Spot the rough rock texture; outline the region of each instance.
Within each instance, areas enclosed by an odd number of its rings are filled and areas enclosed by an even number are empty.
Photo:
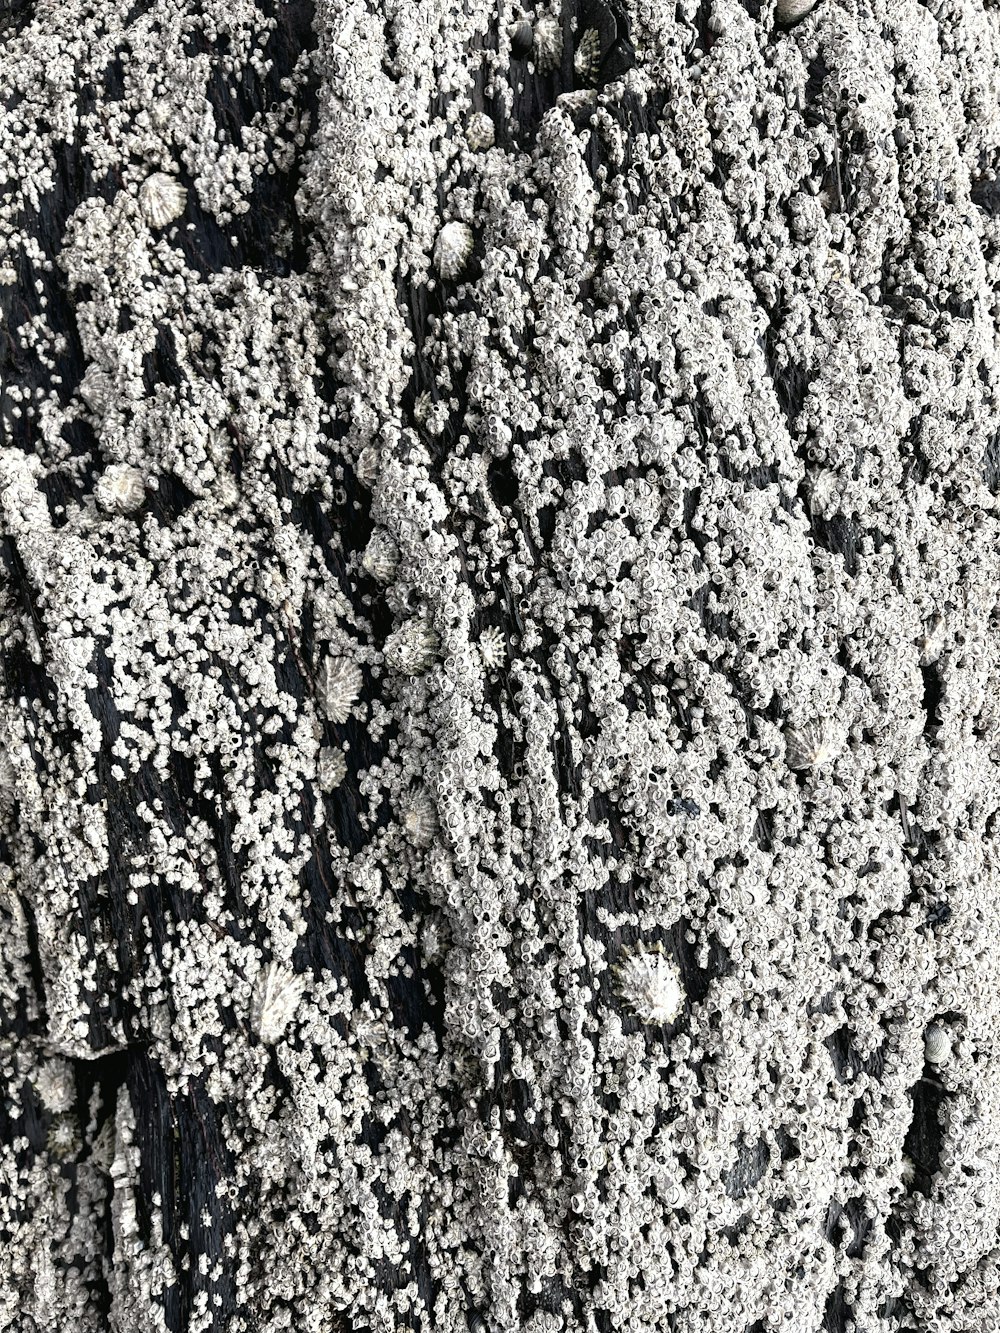
[[[557,0],[524,11],[494,0],[4,0],[0,5],[0,645],[1,1328],[55,1331],[683,1333],[988,1333],[1000,1326],[998,791],[1000,10],[977,0],[802,3]]]

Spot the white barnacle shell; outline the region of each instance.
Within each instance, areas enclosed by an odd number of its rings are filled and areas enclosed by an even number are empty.
[[[544,73],[551,71],[561,62],[563,50],[563,39],[561,23],[551,14],[543,14],[534,24],[533,39],[534,62],[538,71]]]
[[[126,514],[135,512],[143,504],[145,497],[145,485],[143,475],[135,466],[124,463],[115,463],[108,466],[98,480],[95,487],[95,495],[98,505],[107,512]]]
[[[273,961],[264,966],[259,973],[252,992],[249,1017],[252,1030],[263,1043],[272,1044],[278,1040],[293,1017],[305,988],[305,978],[283,964]]]
[[[345,756],[340,749],[332,747],[322,747],[319,752],[317,763],[317,782],[322,792],[328,793],[340,786],[347,772],[347,764]]]
[[[642,949],[626,954],[624,960],[616,969],[619,994],[643,1023],[658,1025],[673,1022],[683,1005],[683,993],[678,970],[662,951],[662,947],[658,946],[654,949]]]
[[[372,532],[363,554],[361,563],[366,572],[380,583],[387,584],[393,579],[399,564],[399,549],[392,537],[384,528],[377,528]]]
[[[437,633],[425,619],[415,616],[406,621],[389,635],[384,646],[385,659],[390,668],[401,674],[415,676],[424,673],[431,665],[440,645]]]
[[[144,217],[151,227],[161,228],[180,217],[186,207],[187,191],[174,177],[162,172],[156,172],[149,176],[143,183],[139,191],[139,204]]]
[[[492,118],[484,113],[474,113],[467,123],[465,132],[468,145],[473,151],[481,151],[493,147],[495,142],[495,127]]]
[[[600,35],[597,29],[591,27],[583,33],[574,55],[574,70],[578,78],[589,83],[595,82],[599,73],[600,63]]]
[[[830,718],[809,722],[798,728],[790,727],[784,732],[787,764],[793,769],[800,770],[819,767],[837,757],[844,750],[845,738],[842,729]]]
[[[938,1024],[931,1023],[927,1028],[924,1035],[924,1050],[926,1061],[937,1066],[946,1063],[951,1056],[952,1048],[951,1038],[946,1030]]]
[[[473,249],[474,239],[471,228],[464,222],[454,220],[444,225],[438,235],[434,250],[434,260],[441,277],[447,280],[455,278],[464,268]]]
[[[505,637],[502,630],[496,626],[489,626],[483,630],[478,641],[478,646],[481,660],[486,670],[495,670],[503,664],[506,656],[506,648]]]
[[[789,25],[797,22],[806,16],[816,6],[817,0],[777,0],[775,11],[775,17],[778,24]]]
[[[410,799],[406,807],[403,818],[403,826],[412,840],[419,845],[426,846],[431,842],[438,827],[436,807],[431,796],[426,787],[420,787]]]
[[[360,695],[363,679],[360,668],[346,656],[330,656],[325,660],[319,683],[319,696],[321,705],[328,720],[336,725],[344,724],[351,715],[351,710]]]

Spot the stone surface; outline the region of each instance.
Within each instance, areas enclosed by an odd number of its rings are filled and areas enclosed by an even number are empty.
[[[1000,1326],[998,998],[998,304],[1000,113],[998,10],[975,2],[820,4],[790,28],[759,0],[568,0],[527,11],[481,0],[44,0],[0,4],[0,953],[2,1328],[49,1331],[547,1333],[982,1332]],[[650,960],[660,987],[646,1011],[622,994],[630,957]],[[451,224],[475,246],[446,281],[434,247]],[[166,225],[148,224],[150,178],[176,182]]]

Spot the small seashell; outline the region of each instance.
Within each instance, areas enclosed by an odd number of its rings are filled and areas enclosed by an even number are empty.
[[[594,84],[598,77],[600,66],[600,58],[601,46],[600,35],[597,29],[591,27],[583,33],[574,55],[574,70],[578,78],[585,83]]]
[[[556,68],[562,60],[563,48],[562,24],[551,14],[544,14],[537,21],[534,28],[533,53],[536,69],[541,73],[546,73]]]
[[[336,725],[344,724],[351,715],[352,708],[359,696],[363,681],[361,670],[352,660],[342,656],[331,656],[326,659],[322,671],[318,692],[322,708],[329,721]]]
[[[524,18],[510,25],[508,31],[510,36],[512,56],[516,59],[524,59],[531,50],[533,42],[533,31],[531,23]]]
[[[817,0],[777,0],[775,11],[776,22],[784,26],[790,26],[808,15],[817,4]]]
[[[927,1028],[924,1035],[924,1051],[927,1062],[936,1065],[941,1065],[947,1062],[952,1052],[952,1046],[951,1039],[947,1031],[939,1025],[931,1023]]]
[[[410,800],[406,808],[403,819],[403,826],[412,840],[419,845],[426,846],[432,841],[438,827],[437,812],[432,798],[426,787],[421,787]]]
[[[379,450],[372,444],[364,447],[358,457],[355,467],[355,474],[359,482],[368,489],[372,488],[377,478],[380,460]]]
[[[95,495],[98,505],[107,512],[125,514],[132,513],[139,509],[145,500],[145,487],[143,475],[137,468],[125,463],[116,463],[108,466],[98,480],[95,487]]]
[[[187,191],[175,178],[165,173],[157,172],[147,178],[139,189],[139,201],[142,212],[148,224],[155,228],[161,228],[180,217],[186,208]]]
[[[502,665],[506,657],[506,646],[505,637],[502,630],[496,626],[491,626],[484,629],[481,634],[478,643],[480,657],[484,666],[488,670],[495,670]]]
[[[385,528],[376,528],[371,534],[362,557],[362,568],[380,583],[387,584],[394,578],[399,562],[399,548]]]
[[[844,749],[845,740],[842,729],[829,719],[807,723],[800,728],[787,728],[785,732],[786,760],[790,768],[797,770],[816,768],[836,758]]]
[[[305,978],[297,974],[288,966],[272,961],[262,968],[253,989],[250,1006],[250,1022],[252,1030],[263,1043],[272,1044],[278,1040],[288,1026],[302,997],[305,987]]]
[[[475,151],[481,151],[493,147],[495,143],[495,126],[493,120],[484,113],[476,113],[470,117],[466,127],[466,139],[470,148]]]
[[[434,260],[441,277],[447,280],[454,279],[465,267],[474,247],[474,238],[471,228],[466,224],[458,220],[447,223],[439,232],[434,249]]]
[[[386,662],[393,671],[413,677],[422,674],[429,669],[440,646],[438,635],[425,619],[415,616],[405,622],[388,636],[383,650]]]
[[[339,787],[347,773],[347,764],[345,756],[341,750],[333,747],[322,747],[319,752],[317,763],[317,782],[322,792],[328,793]]]
[[[79,383],[79,391],[83,400],[91,411],[101,416],[111,401],[112,391],[112,380],[109,374],[96,365],[91,364]]]
[[[652,949],[643,948],[627,954],[623,962],[615,968],[619,993],[643,1023],[659,1025],[672,1022],[678,1015],[683,1004],[683,993],[678,970],[662,951],[662,945]]]

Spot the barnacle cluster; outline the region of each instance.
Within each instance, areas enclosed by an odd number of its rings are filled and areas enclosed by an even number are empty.
[[[995,11],[969,3],[547,3],[207,0],[60,0],[0,26],[0,412],[0,1015],[6,1119],[0,1328],[219,1330],[715,1333],[721,1329],[987,1330],[1000,1326],[1000,1078],[997,1073],[1000,570],[997,313],[1000,282],[1000,69]]]

